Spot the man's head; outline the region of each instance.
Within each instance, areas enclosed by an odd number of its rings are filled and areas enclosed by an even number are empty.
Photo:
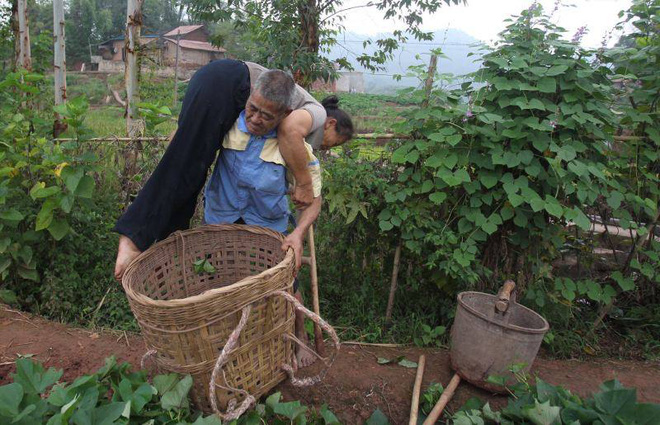
[[[280,70],[270,70],[261,74],[255,83],[251,94],[246,103],[246,107],[245,118],[248,131],[252,134],[259,136],[264,135],[276,128],[279,124],[291,111],[291,105],[295,87],[295,83],[290,75]]]

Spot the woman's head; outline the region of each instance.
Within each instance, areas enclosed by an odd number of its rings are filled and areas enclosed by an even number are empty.
[[[321,102],[326,111],[327,115],[324,127],[324,135],[321,149],[329,149],[333,147],[338,146],[346,142],[352,138],[354,133],[354,127],[350,116],[344,111],[338,107],[339,99],[333,95],[325,98]]]

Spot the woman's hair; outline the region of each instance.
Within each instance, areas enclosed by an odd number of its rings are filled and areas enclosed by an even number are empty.
[[[328,117],[336,119],[337,123],[335,128],[338,134],[348,140],[352,138],[354,133],[354,127],[350,116],[343,110],[338,107],[339,100],[336,96],[332,95],[323,99],[321,102],[325,109]]]

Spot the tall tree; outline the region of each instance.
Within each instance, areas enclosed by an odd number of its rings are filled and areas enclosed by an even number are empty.
[[[18,0],[17,8],[18,16],[17,14],[18,23],[17,66],[24,69],[31,70],[32,66],[31,61],[31,52],[27,6],[27,0]]]
[[[96,30],[97,9],[95,0],[70,0],[67,14],[66,15],[66,27],[68,54],[68,62],[71,66],[78,62],[90,62],[90,53],[95,54],[96,48],[96,44],[99,40]]]
[[[228,2],[221,0],[197,1],[191,5],[191,13],[193,17],[209,21],[233,21],[237,27],[247,28],[254,41],[261,47],[257,53],[258,60],[271,67],[291,69],[299,83],[308,85],[318,78],[328,79],[334,75],[334,66],[324,55],[329,47],[337,43],[337,36],[342,30],[341,22],[349,12],[357,7],[344,7],[344,0],[236,0]],[[395,31],[393,36],[372,41],[378,48],[374,54],[363,53],[357,57],[358,62],[368,69],[379,69],[386,61],[391,60],[400,43],[404,42],[410,37],[420,40],[431,40],[433,35],[421,30],[422,14],[435,12],[444,4],[448,5],[462,3],[466,0],[374,0],[361,7],[371,7],[380,10],[386,19],[394,19],[406,23],[406,29],[402,31]],[[350,64],[345,57],[337,60],[341,67],[350,68]]]
[[[67,96],[66,73],[65,25],[63,0],[53,0],[53,39],[54,43],[53,47],[54,57],[53,65],[54,71],[54,102],[56,106],[65,103]],[[59,114],[56,112],[53,130],[53,136],[57,138],[62,132],[66,130],[66,126],[61,123]]]

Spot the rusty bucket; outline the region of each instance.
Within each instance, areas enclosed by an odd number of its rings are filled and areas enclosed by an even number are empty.
[[[458,295],[458,305],[453,326],[451,330],[451,348],[450,352],[451,366],[461,378],[477,386],[492,392],[502,392],[505,388],[495,383],[487,382],[489,376],[503,377],[507,385],[515,383],[515,376],[509,369],[517,364],[521,373],[529,371],[541,345],[544,335],[549,329],[548,322],[537,313],[515,302],[515,296],[510,296],[516,284],[508,280],[496,296],[478,292],[463,292]]]

